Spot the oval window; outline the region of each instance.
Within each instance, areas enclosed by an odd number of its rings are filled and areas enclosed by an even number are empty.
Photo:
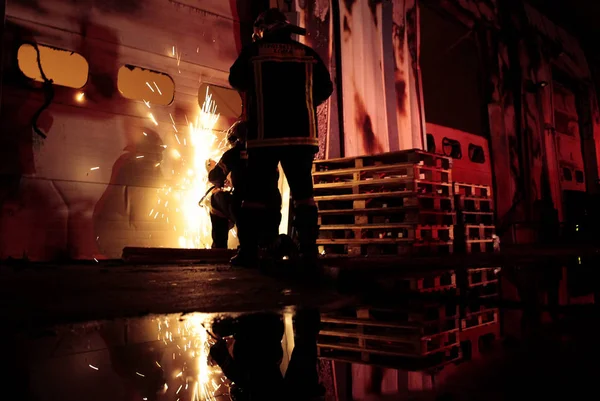
[[[456,140],[444,137],[442,143],[443,154],[454,159],[462,159],[462,150],[460,142]]]
[[[485,155],[483,147],[481,146],[470,143],[468,149],[469,154],[469,158],[471,162],[481,164],[485,163]]]
[[[171,104],[174,98],[175,90],[175,85],[173,79],[167,74],[130,65],[125,65],[120,68],[118,72],[117,86],[122,95],[126,98],[134,100],[139,100],[158,105],[167,105]]]
[[[45,76],[57,85],[78,89],[84,87],[88,79],[89,66],[84,57],[79,54],[74,52],[37,44],[40,55],[40,63]],[[44,82],[38,63],[36,47],[31,44],[24,44],[19,47],[17,55],[18,61],[18,66],[25,76],[39,82]]]

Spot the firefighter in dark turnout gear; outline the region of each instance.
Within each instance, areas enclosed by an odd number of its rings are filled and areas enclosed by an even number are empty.
[[[277,218],[273,209],[268,207],[267,197],[277,186],[276,166],[280,163],[287,178],[295,205],[295,225],[298,235],[301,257],[316,262],[317,252],[318,221],[317,208],[314,201],[311,172],[314,156],[318,149],[316,108],[331,95],[333,87],[329,73],[322,60],[314,50],[292,39],[291,35],[301,29],[292,25],[278,9],[270,9],[259,16],[255,23],[254,43],[244,48],[230,70],[229,82],[233,88],[246,93],[249,127],[247,144],[248,152],[248,184],[244,199],[241,217],[246,225],[259,231],[247,237],[240,236],[240,257],[236,262],[250,264],[256,262],[259,246],[268,244],[275,239],[260,230],[263,222]]]
[[[247,157],[245,143],[245,132],[247,128],[247,122],[237,121],[230,128],[227,133],[227,140],[232,147],[224,153],[216,166],[212,160],[208,160],[208,165],[212,167],[208,175],[208,180],[213,187],[210,199],[210,215],[212,227],[212,248],[227,249],[228,232],[235,224],[241,207],[243,188],[241,183],[245,181],[244,176],[246,172]],[[230,176],[230,183],[234,190],[225,190],[228,176]]]
[[[247,155],[245,142],[248,129],[248,123],[244,121],[237,121],[228,129],[227,138],[232,147],[224,153],[218,163],[209,171],[208,178],[210,184],[214,186],[210,199],[210,214],[212,226],[212,237],[213,241],[212,248],[227,249],[228,234],[233,225],[237,225],[238,234],[244,230],[239,223],[239,216],[245,189],[247,170]],[[270,205],[280,213],[281,199],[277,191],[270,197]],[[274,235],[278,235],[278,221],[276,225],[272,225],[267,228]],[[233,190],[225,190],[228,175],[230,179],[230,183]]]

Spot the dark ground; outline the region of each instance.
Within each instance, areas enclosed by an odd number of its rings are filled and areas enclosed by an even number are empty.
[[[39,325],[138,316],[151,313],[155,314],[197,312],[241,312],[261,310],[278,310],[295,305],[327,307],[346,302],[333,289],[294,285],[288,280],[280,280],[262,275],[254,271],[234,270],[225,265],[169,266],[129,266],[91,265],[46,266],[31,268],[0,266],[0,320],[21,325]]]

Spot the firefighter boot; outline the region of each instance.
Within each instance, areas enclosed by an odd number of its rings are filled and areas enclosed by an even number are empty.
[[[253,209],[243,209],[240,211],[237,223],[238,239],[240,243],[237,254],[232,258],[230,262],[233,267],[238,267],[253,268],[257,266],[258,262],[258,237],[255,232],[260,226],[260,213],[258,213]]]
[[[298,237],[300,256],[300,268],[307,272],[318,272],[318,249],[316,244],[319,232],[318,217],[318,210],[316,206],[301,205],[296,208],[294,223],[298,233]]]

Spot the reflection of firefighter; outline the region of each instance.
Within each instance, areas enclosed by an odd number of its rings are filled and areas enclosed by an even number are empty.
[[[317,367],[317,339],[320,328],[320,316],[317,310],[298,311],[295,317],[295,346],[284,378],[281,373],[280,368],[283,356],[283,352],[281,344],[284,332],[284,324],[280,315],[273,313],[259,313],[242,316],[236,319],[226,319],[213,323],[213,330],[220,339],[211,347],[210,356],[221,368],[223,372],[233,383],[231,393],[233,401],[250,400],[292,400],[303,401],[320,399],[324,394],[324,389],[319,383]],[[224,337],[234,336],[232,355]]]
[[[332,83],[326,67],[315,51],[291,38],[296,28],[287,21],[284,14],[276,9],[270,9],[259,16],[255,24],[255,42],[244,48],[231,68],[229,80],[232,87],[247,94],[249,120],[252,128],[248,132],[248,184],[240,219],[244,220],[243,225],[256,228],[254,232],[240,232],[240,256],[234,263],[250,265],[256,262],[259,245],[267,245],[275,239],[261,229],[264,222],[276,219],[278,215],[268,204],[267,195],[277,188],[276,167],[280,162],[287,178],[295,205],[295,226],[298,232],[301,256],[311,261],[316,261],[317,253],[316,241],[318,233],[317,208],[314,201],[311,172],[314,155],[318,149],[316,106],[324,102],[332,94]]]
[[[247,160],[245,139],[247,128],[247,122],[237,121],[228,131],[227,138],[232,147],[224,153],[219,162],[213,166],[214,162],[210,161],[208,166],[212,166],[208,176],[209,181],[214,187],[210,199],[210,214],[212,226],[212,248],[227,248],[228,233],[235,223],[239,233],[240,229],[238,218],[243,200],[244,187],[246,180]],[[276,190],[272,197],[273,207],[280,212],[281,204],[281,197]],[[274,231],[274,236],[278,234],[278,218],[277,225],[273,224],[267,228]],[[233,191],[227,189],[229,182],[233,188]],[[230,176],[230,182],[226,179]]]

